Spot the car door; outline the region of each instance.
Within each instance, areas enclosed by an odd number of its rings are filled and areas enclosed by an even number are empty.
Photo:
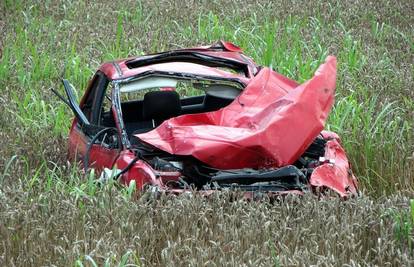
[[[103,73],[97,72],[91,81],[80,104],[78,104],[73,86],[66,80],[62,80],[66,94],[67,100],[60,96],[71,109],[75,115],[69,135],[69,157],[71,160],[80,161],[85,168],[92,167],[96,169],[99,173],[104,167],[111,168],[119,155],[122,146],[117,128],[101,125],[100,120],[103,102],[109,81]]]

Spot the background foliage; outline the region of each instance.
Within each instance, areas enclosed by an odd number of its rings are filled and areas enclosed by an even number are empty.
[[[326,3],[311,1],[154,1],[136,2],[132,1],[92,3],[88,1],[21,1],[7,0],[0,3],[0,128],[0,261],[1,265],[115,265],[135,264],[140,265],[212,265],[216,264],[277,265],[341,264],[358,265],[409,265],[413,263],[413,240],[414,208],[409,209],[409,199],[414,197],[414,84],[413,80],[414,44],[414,4],[410,1],[333,1]],[[301,82],[311,77],[318,66],[329,54],[336,55],[339,62],[336,103],[326,127],[339,133],[364,191],[364,197],[347,201],[319,201],[310,196],[300,200],[293,198],[278,204],[230,202],[230,196],[208,200],[197,198],[178,197],[146,202],[131,190],[118,188],[114,185],[99,189],[75,167],[66,162],[66,138],[72,115],[50,92],[50,87],[61,90],[60,79],[65,77],[74,84],[81,96],[88,80],[103,61],[171,49],[211,43],[221,39],[234,42],[258,62]]]

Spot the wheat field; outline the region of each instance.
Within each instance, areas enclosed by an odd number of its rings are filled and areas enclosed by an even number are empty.
[[[414,3],[410,1],[298,1],[131,1],[117,2],[4,0],[0,4],[0,266],[414,266],[414,15]],[[337,132],[341,137],[362,190],[360,197],[344,201],[338,198],[320,199],[312,195],[251,202],[241,199],[237,192],[216,194],[209,198],[192,195],[153,197],[147,193],[110,183],[104,186],[96,186],[94,173],[83,173],[77,165],[66,161],[67,137],[72,114],[49,90],[54,88],[62,92],[60,79],[65,78],[75,85],[78,95],[82,95],[89,79],[103,61],[172,49],[213,43],[218,40],[228,40],[238,45],[257,62],[300,82],[309,78],[328,54],[338,58],[338,73],[336,103],[329,117],[326,128]]]

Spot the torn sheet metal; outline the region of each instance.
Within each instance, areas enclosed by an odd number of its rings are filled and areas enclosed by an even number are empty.
[[[336,57],[329,56],[324,64],[319,67],[313,78],[300,85],[268,68],[261,69],[244,90],[230,105],[217,111],[195,114],[184,115],[167,120],[154,130],[136,136],[143,141],[169,153],[177,155],[190,155],[213,167],[223,169],[275,167],[279,167],[294,163],[322,130],[334,100],[336,77]]]
[[[346,197],[350,195],[356,195],[358,192],[358,185],[357,180],[352,171],[345,152],[339,142],[339,137],[334,133],[326,131],[322,131],[323,138],[328,139],[325,148],[325,152],[324,159],[330,163],[322,164],[314,169],[310,178],[309,183],[315,187],[323,187],[332,189],[342,197]]]

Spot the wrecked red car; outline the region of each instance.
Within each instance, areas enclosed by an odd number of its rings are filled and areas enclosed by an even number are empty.
[[[68,80],[62,80],[67,98],[60,96],[76,115],[69,133],[69,159],[83,162],[85,169],[92,167],[99,172],[113,170],[115,178],[128,185],[133,179],[139,189],[151,188],[161,192],[177,193],[196,189],[206,193],[216,190],[235,189],[249,193],[281,194],[279,193],[333,190],[343,197],[357,194],[357,183],[339,139],[335,133],[322,130],[334,101],[336,77],[336,58],[331,56],[317,70],[313,78],[300,84],[266,67],[258,65],[235,45],[227,42],[219,42],[213,45],[165,52],[104,63],[92,78],[79,105],[72,87]]]

